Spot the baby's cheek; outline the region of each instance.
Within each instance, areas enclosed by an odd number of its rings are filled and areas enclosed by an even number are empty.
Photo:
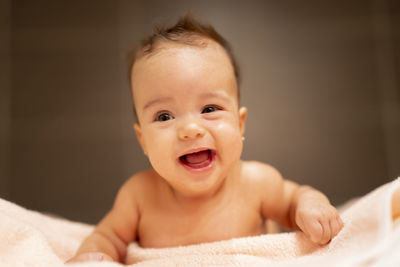
[[[157,153],[155,150],[152,154],[149,154],[149,160],[154,170],[160,175],[165,178],[170,177],[174,174],[174,168],[173,170],[174,165],[172,161],[174,160],[171,156],[167,155],[164,151],[168,149],[164,149],[163,150],[162,145]]]
[[[232,155],[238,155],[239,153],[239,158],[242,151],[242,138],[239,127],[235,127],[235,125],[230,123],[219,123],[216,128],[217,128],[216,132],[218,136],[219,145],[223,146],[222,148],[224,152],[233,153]]]
[[[216,126],[216,128],[218,133],[222,133],[226,135],[226,137],[228,137],[234,141],[234,139],[236,142],[238,138],[240,142],[240,139],[241,135],[239,126],[229,121],[225,122],[219,122]]]
[[[168,164],[171,159],[171,142],[169,140],[159,136],[158,138],[154,137],[149,140],[147,149],[148,151],[148,157],[152,165],[156,170],[159,169],[164,169],[168,168],[170,164]]]

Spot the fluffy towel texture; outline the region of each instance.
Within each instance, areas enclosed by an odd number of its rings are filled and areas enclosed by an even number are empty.
[[[394,192],[400,189],[400,178],[392,182],[382,186],[351,204],[343,210],[341,214],[345,225],[341,232],[326,247],[320,247],[309,242],[302,233],[289,233],[273,234],[181,247],[157,249],[143,249],[134,244],[129,245],[127,263],[135,266],[289,266],[400,266],[400,234],[399,219],[393,223],[391,212],[391,202]],[[9,202],[0,199],[0,266],[62,266],[64,261],[73,255],[80,243],[92,230],[93,226],[63,220],[25,209]],[[122,266],[118,263],[104,262],[102,263],[77,263],[71,266]]]

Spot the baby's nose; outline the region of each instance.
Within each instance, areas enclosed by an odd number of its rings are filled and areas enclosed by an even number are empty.
[[[191,122],[183,125],[182,126],[179,130],[178,134],[180,139],[183,140],[187,140],[191,139],[200,138],[204,136],[205,134],[205,130],[202,126],[195,122]]]

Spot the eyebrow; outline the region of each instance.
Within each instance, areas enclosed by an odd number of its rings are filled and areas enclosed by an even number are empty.
[[[173,97],[158,97],[148,102],[143,108],[143,110],[145,110],[156,104],[161,103],[169,102],[173,101]],[[228,100],[229,98],[229,96],[224,93],[214,92],[207,92],[202,94],[201,93],[201,98],[210,98],[214,97],[219,98],[223,98],[224,100]]]
[[[220,91],[215,92],[213,91],[209,92],[208,92],[201,94],[202,99],[203,98],[211,98],[213,97],[222,98],[226,100],[230,98],[229,97],[224,91],[224,93],[220,93]]]
[[[158,104],[156,103],[160,103],[169,102],[173,100],[173,98],[171,97],[158,97],[160,98],[156,98],[152,100],[147,103],[146,104],[143,108],[143,110],[145,110],[152,106],[153,105]]]

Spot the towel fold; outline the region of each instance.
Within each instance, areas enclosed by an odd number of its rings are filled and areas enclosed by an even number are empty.
[[[344,228],[328,245],[321,247],[308,240],[303,233],[299,232],[272,234],[221,241],[188,246],[170,248],[144,249],[133,243],[128,247],[126,263],[134,267],[145,266],[264,266],[268,265],[273,266],[400,266],[400,220],[392,221],[392,199],[395,193],[400,195],[400,178],[381,186],[349,205],[341,212]],[[0,266],[62,266],[65,261],[73,256],[83,239],[93,230],[93,226],[52,217],[41,213],[29,210],[4,200],[0,199]],[[118,263],[107,262],[98,263],[77,263],[72,266],[122,266]]]

